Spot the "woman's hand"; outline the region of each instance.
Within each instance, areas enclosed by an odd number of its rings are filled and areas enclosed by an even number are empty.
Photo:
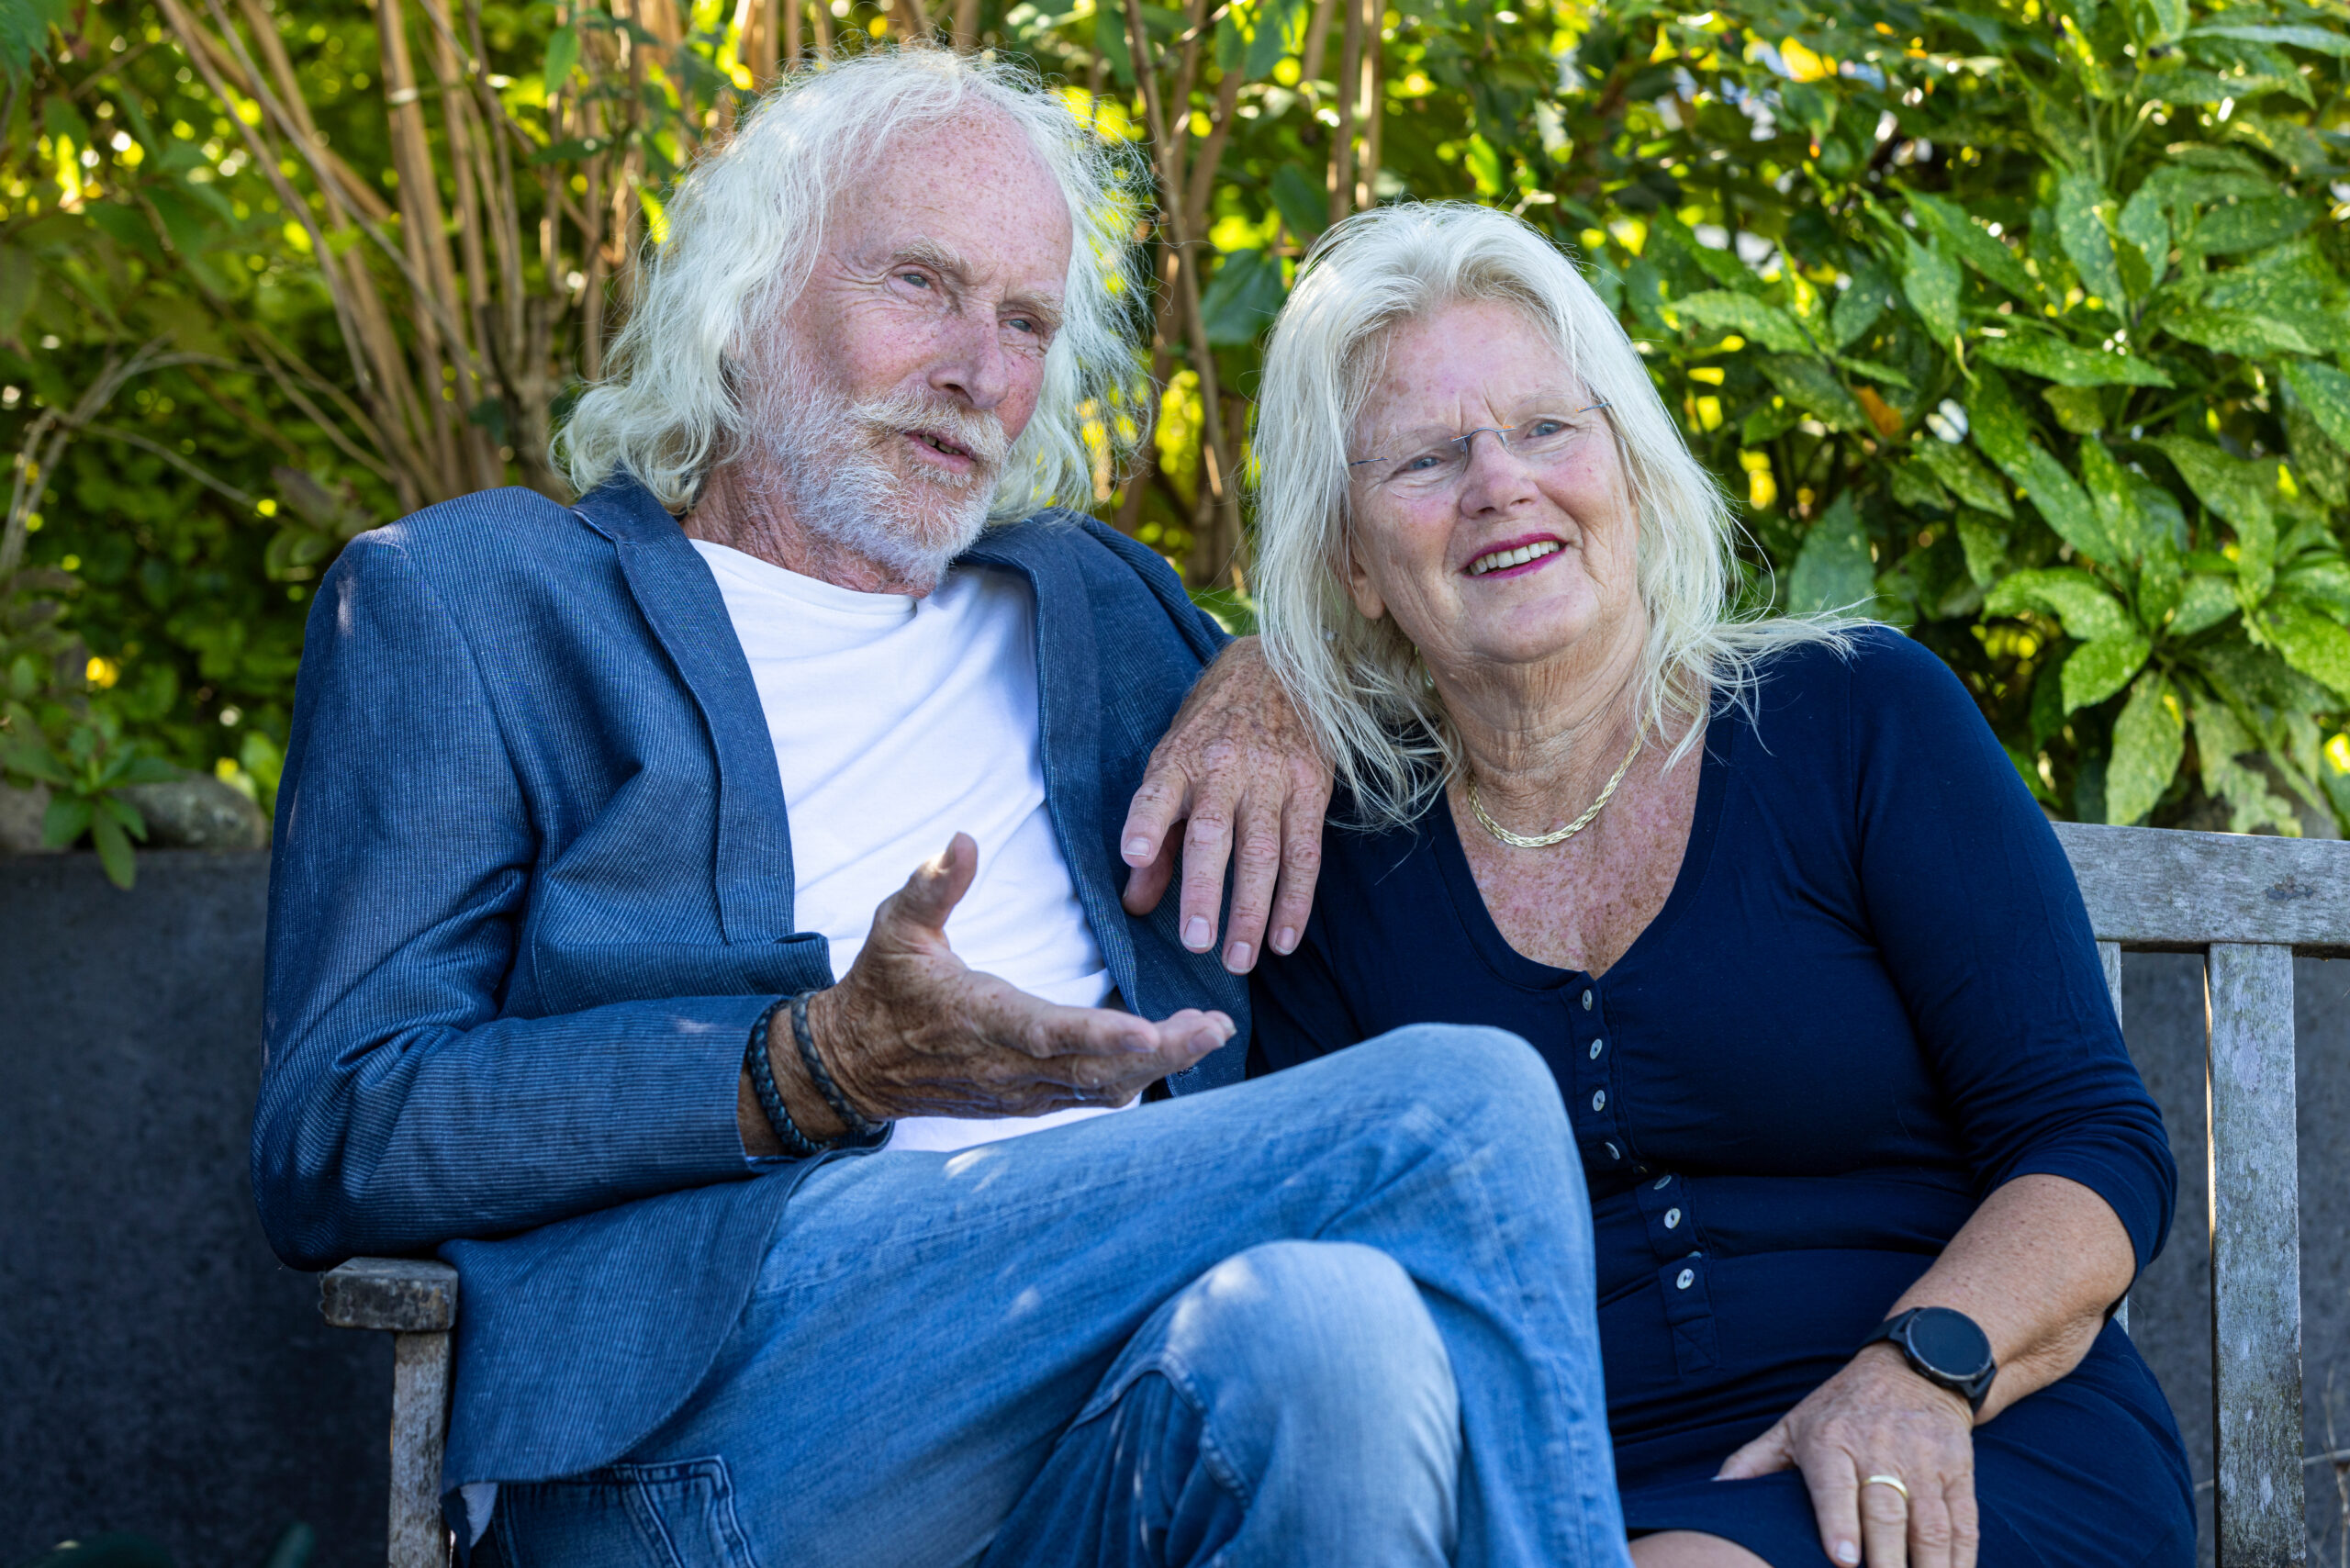
[[[1803,1475],[1810,1494],[1823,1546],[1832,1561],[1854,1568],[1975,1568],[1978,1541],[1972,1443],[1973,1415],[1965,1400],[1915,1373],[1897,1348],[1879,1343],[1866,1348],[1766,1432],[1729,1457],[1716,1479],[1745,1479],[1793,1466]],[[1896,1475],[1908,1489],[1907,1498],[1892,1485],[1866,1484],[1871,1475]]]

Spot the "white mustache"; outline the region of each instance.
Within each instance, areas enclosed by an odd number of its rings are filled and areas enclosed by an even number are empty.
[[[981,469],[992,471],[1002,466],[1012,443],[998,418],[901,389],[889,397],[857,402],[848,410],[850,419],[868,431],[907,435],[930,434],[963,449]]]

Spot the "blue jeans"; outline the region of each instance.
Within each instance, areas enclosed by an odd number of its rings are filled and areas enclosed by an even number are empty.
[[[793,1196],[745,1316],[691,1402],[616,1465],[588,1476],[502,1487],[488,1546],[514,1568],[873,1568],[1399,1565],[1623,1568],[1628,1562],[1605,1421],[1587,1200],[1553,1076],[1521,1041],[1494,1030],[1422,1025],[1268,1079],[951,1154],[891,1152],[831,1160]]]

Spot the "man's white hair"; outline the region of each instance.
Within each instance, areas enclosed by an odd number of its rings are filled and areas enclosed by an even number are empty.
[[[809,279],[833,207],[899,134],[988,109],[1013,120],[1066,196],[1073,235],[1059,328],[1046,354],[1038,407],[1005,462],[988,510],[996,519],[1021,517],[1055,503],[1089,504],[1094,477],[1080,409],[1090,402],[1103,412],[1136,375],[1132,314],[1143,292],[1133,264],[1134,238],[1148,186],[1132,151],[1090,131],[1031,70],[922,47],[877,50],[787,76],[743,119],[731,140],[697,162],[669,195],[666,241],[646,249],[628,320],[610,346],[608,375],[583,393],[554,443],[554,461],[582,494],[622,473],[634,476],[673,513],[689,509],[711,468],[744,449],[750,390],[740,384],[762,334],[778,323]],[[1101,420],[1114,443],[1120,420]]]
[[[1409,824],[1461,766],[1457,736],[1411,643],[1391,616],[1371,622],[1357,611],[1348,588],[1350,442],[1393,327],[1456,302],[1497,301],[1516,308],[1550,342],[1595,402],[1605,401],[1638,516],[1637,585],[1650,621],[1636,697],[1640,732],[1651,740],[1673,736],[1675,760],[1696,743],[1694,720],[1709,699],[1749,700],[1764,654],[1797,641],[1845,642],[1838,618],[1734,619],[1736,526],[1720,488],[1689,451],[1619,323],[1568,260],[1527,222],[1497,210],[1460,202],[1377,207],[1333,226],[1309,252],[1269,344],[1255,425],[1259,622],[1269,656],[1368,822]]]

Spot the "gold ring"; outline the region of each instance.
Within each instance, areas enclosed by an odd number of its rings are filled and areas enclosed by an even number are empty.
[[[1882,1484],[1892,1488],[1902,1495],[1906,1504],[1909,1497],[1908,1489],[1902,1479],[1896,1475],[1880,1473],[1868,1476],[1862,1485]]]

